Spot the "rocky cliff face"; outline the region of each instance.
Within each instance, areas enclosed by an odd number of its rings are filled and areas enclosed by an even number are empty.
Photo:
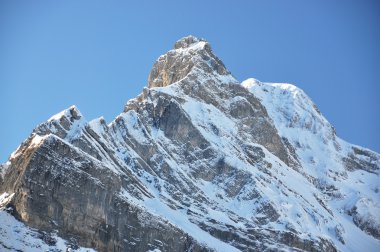
[[[91,247],[99,251],[145,251],[149,250],[174,251],[262,251],[266,250],[323,251],[379,250],[380,212],[379,190],[380,154],[349,144],[338,138],[335,131],[304,92],[293,85],[265,83],[250,79],[240,84],[213,53],[207,41],[190,36],[177,41],[173,49],[157,60],[149,76],[148,87],[136,98],[129,101],[120,115],[108,125],[100,118],[87,122],[75,106],[56,115],[37,127],[2,166],[0,180],[1,206],[31,227],[48,232],[55,230],[62,237],[82,246]],[[11,250],[3,241],[0,247]]]

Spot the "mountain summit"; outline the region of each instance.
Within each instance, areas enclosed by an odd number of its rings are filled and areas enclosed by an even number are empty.
[[[158,58],[153,67],[149,76],[148,83],[148,88],[157,87],[164,87],[179,81],[188,76],[196,79],[204,75],[217,77],[221,76],[233,78],[232,77],[229,72],[221,61],[214,55],[208,42],[203,39],[200,39],[193,36],[188,36],[177,41],[174,46],[174,49],[163,55]]]
[[[121,114],[108,125],[102,117],[88,122],[74,105],[36,127],[29,138],[22,143],[0,170],[0,246],[1,251],[61,249],[66,246],[85,250],[79,246],[92,248],[98,251],[353,251],[378,251],[380,247],[380,202],[379,197],[380,155],[370,150],[347,143],[337,136],[334,128],[323,116],[308,96],[294,85],[281,83],[264,83],[252,78],[239,83],[213,53],[208,42],[191,35],[176,42],[173,49],[158,58],[149,76],[148,85],[138,97],[129,101]]]

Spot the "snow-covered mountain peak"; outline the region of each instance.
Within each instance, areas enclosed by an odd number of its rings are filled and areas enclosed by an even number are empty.
[[[63,139],[67,138],[71,138],[78,134],[87,123],[86,119],[84,117],[76,106],[74,104],[68,108],[56,114],[50,118],[45,122],[39,125],[34,129],[33,133],[41,136],[49,134],[53,134]]]
[[[380,244],[379,195],[380,154],[347,143],[336,136],[334,129],[304,92],[294,85],[281,83],[264,83],[252,78],[239,84],[212,51],[207,41],[190,36],[177,41],[173,49],[156,60],[149,78],[149,84],[138,97],[129,101],[120,115],[107,125],[104,119],[100,118],[87,122],[76,107],[70,107],[38,126],[27,140],[23,142],[6,163],[0,166],[0,206],[8,209],[30,226],[44,230],[55,230],[66,239],[74,238],[80,245],[105,251],[379,251]],[[10,228],[0,221],[0,250],[12,251],[4,240]],[[1,221],[10,219],[0,212]]]
[[[259,86],[263,84],[258,80],[254,78],[250,78],[246,80],[241,83],[242,86],[248,89],[256,85],[260,85]]]
[[[64,117],[71,120],[77,120],[81,118],[82,116],[82,115],[78,109],[75,105],[73,105],[68,108],[54,115],[47,120],[48,121],[60,120]]]

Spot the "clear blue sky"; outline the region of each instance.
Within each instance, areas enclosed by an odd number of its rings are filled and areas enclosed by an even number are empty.
[[[305,90],[336,129],[339,136],[348,141],[380,152],[379,122],[380,92],[380,1],[373,0],[311,1],[206,1],[202,0],[180,1],[97,1],[93,0],[67,1],[0,1],[0,162],[4,162],[12,151],[29,135],[34,127],[56,113],[75,103],[88,120],[102,116],[109,122],[121,112],[126,101],[140,93],[145,85],[151,67],[158,56],[169,50],[177,39],[190,34],[208,39],[215,53],[220,57],[237,79],[241,81],[250,77],[269,82],[286,82],[295,84]]]

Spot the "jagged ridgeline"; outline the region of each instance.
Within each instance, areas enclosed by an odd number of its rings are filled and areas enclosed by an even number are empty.
[[[101,118],[88,122],[74,105],[38,126],[1,167],[0,186],[0,251],[55,249],[70,246],[81,249],[85,247],[100,251],[348,251],[380,251],[380,155],[367,149],[350,144],[337,137],[335,130],[303,91],[291,84],[265,83],[252,79],[239,83],[215,55],[207,41],[189,35],[176,42],[174,48],[157,59],[149,76],[147,87],[137,98],[128,101],[122,113],[108,124]]]

